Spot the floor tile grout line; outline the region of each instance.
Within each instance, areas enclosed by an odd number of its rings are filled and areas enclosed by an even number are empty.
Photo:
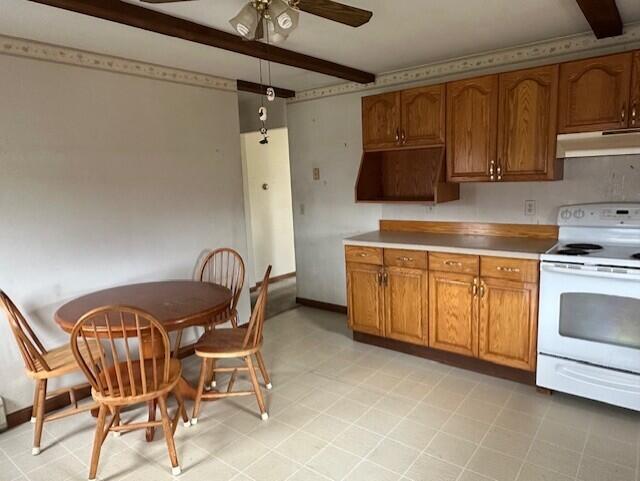
[[[544,421],[548,412],[551,407],[550,403],[546,409],[544,414],[541,419],[531,440],[531,442],[524,457],[523,461],[517,474],[515,480],[516,481],[518,480],[526,463],[529,462],[528,459],[530,453],[538,437],[539,432],[542,428]],[[562,474],[555,470],[550,469],[545,466],[540,466],[555,472]],[[539,466],[538,464],[534,463],[529,463],[534,465]]]
[[[0,449],[0,453],[1,452],[6,456],[9,461],[18,471],[21,475],[23,477],[27,480],[29,480],[30,479],[25,471],[20,468],[15,462],[4,450]],[[14,479],[18,479],[20,478],[16,478]]]

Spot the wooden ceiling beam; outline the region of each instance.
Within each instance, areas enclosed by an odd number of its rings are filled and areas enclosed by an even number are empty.
[[[140,6],[123,2],[119,0],[29,0],[29,1],[54,7],[173,37],[254,57],[363,84],[375,82],[374,74],[278,47],[255,41],[246,41],[236,35]]]
[[[597,39],[618,36],[623,33],[623,25],[619,11],[616,4],[615,0],[576,0],[579,6],[591,27]]]
[[[270,85],[266,85],[238,79],[237,82],[237,87],[238,91],[253,93],[261,95],[266,95],[266,90]],[[275,90],[276,97],[281,98],[291,98],[295,97],[295,91],[290,90],[273,86],[271,87]]]

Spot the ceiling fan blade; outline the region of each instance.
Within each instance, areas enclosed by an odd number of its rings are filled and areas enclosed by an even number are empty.
[[[146,3],[155,4],[174,3],[182,2],[187,1],[194,1],[192,0],[141,0],[141,2]]]
[[[300,10],[318,16],[354,27],[358,27],[368,22],[371,18],[373,14],[372,12],[358,8],[349,6],[330,0],[300,0],[290,2]]]

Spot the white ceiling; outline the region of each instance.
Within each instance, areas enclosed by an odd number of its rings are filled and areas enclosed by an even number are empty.
[[[407,68],[441,60],[580,33],[590,29],[575,0],[342,0],[348,4],[372,10],[375,14],[369,24],[356,29],[303,13],[300,26],[282,47],[375,73]],[[0,0],[0,34],[14,36],[227,77],[255,81],[259,79],[258,61],[249,57],[104,21],[22,0]],[[165,6],[143,5],[224,30],[231,31],[227,21],[244,5],[244,0],[194,0]],[[272,81],[274,85],[300,90],[340,83],[339,79],[284,66],[272,65]],[[623,21],[629,23],[640,21],[640,0],[617,0]],[[138,4],[140,0],[126,0]]]

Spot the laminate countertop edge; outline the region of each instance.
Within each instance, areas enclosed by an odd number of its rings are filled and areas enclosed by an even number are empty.
[[[521,238],[471,235],[462,234],[458,235],[379,231],[375,231],[347,238],[343,240],[343,246],[360,246],[393,249],[401,249],[450,253],[539,260],[540,256],[556,244],[557,240],[548,240]]]

